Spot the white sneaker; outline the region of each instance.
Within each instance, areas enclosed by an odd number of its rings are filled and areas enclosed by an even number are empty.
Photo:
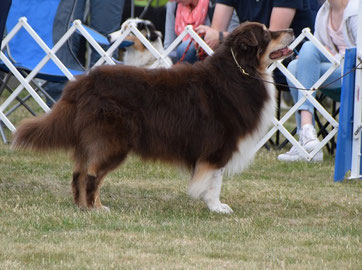
[[[304,126],[303,127],[300,132],[300,138],[299,142],[304,149],[309,153],[310,153],[318,146],[320,142],[317,138],[315,129],[312,125],[308,124]],[[304,157],[300,152],[297,147],[293,146],[289,151],[285,153],[278,156],[278,160],[288,162],[303,161],[307,161]],[[323,153],[322,149],[310,160],[313,162],[319,162],[323,161]]]
[[[296,146],[292,146],[292,148],[287,152],[279,155],[278,158],[279,161],[292,162],[305,160],[305,158],[301,155],[299,150]]]
[[[302,145],[305,150],[309,153],[311,153],[318,146],[320,142],[317,137],[315,128],[310,124],[306,124],[308,125],[304,125],[301,131],[301,135],[303,143]],[[321,150],[317,152],[317,154],[313,157],[311,161],[315,162],[319,162],[323,161],[323,153],[322,148]]]

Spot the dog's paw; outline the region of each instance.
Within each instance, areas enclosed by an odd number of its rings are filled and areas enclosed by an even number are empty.
[[[110,213],[110,208],[106,206],[102,206],[104,205],[97,207],[96,207],[91,210],[102,212],[108,213],[109,211]]]
[[[215,204],[211,205],[208,205],[208,206],[210,210],[210,211],[218,213],[229,214],[233,213],[233,210],[226,204],[224,204],[220,202],[220,203]]]
[[[103,206],[99,209],[105,212],[110,212],[110,208],[106,206]]]

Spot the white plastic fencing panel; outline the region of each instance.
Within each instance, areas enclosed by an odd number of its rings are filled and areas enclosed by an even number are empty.
[[[362,96],[361,92],[362,88],[362,70],[357,68],[356,73],[355,89],[354,110],[353,133],[352,151],[351,178],[361,178],[360,170],[361,154],[361,150],[362,122],[361,124],[362,116],[361,117],[362,109],[361,111],[362,103]],[[357,48],[356,65],[362,62],[362,3],[360,0],[359,6],[359,10],[358,14],[360,14],[358,21]]]

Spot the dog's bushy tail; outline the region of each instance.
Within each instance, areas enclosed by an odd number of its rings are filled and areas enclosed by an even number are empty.
[[[27,149],[35,151],[42,151],[62,149],[66,150],[73,148],[76,142],[76,135],[74,129],[74,121],[76,112],[75,97],[75,93],[80,85],[80,80],[68,83],[64,90],[62,97],[53,107],[51,111],[43,115],[31,119],[27,119],[22,122],[21,123],[14,134],[12,146],[13,149]]]

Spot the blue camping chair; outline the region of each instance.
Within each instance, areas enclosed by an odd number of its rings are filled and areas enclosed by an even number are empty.
[[[21,17],[26,17],[27,22],[46,45],[49,48],[54,48],[52,32],[53,34],[53,24],[54,20],[60,0],[31,0],[25,1],[17,0],[13,0],[6,25],[7,30],[13,29]],[[6,47],[6,54],[9,59],[11,59],[16,68],[24,73],[25,72],[30,73],[47,54],[27,31],[23,27],[10,40]],[[65,75],[53,61],[48,61],[45,65],[36,75],[36,77],[49,81],[65,81],[68,79]],[[9,71],[8,67],[2,62],[0,64],[0,69],[5,72]],[[69,70],[73,76],[84,72],[81,70]]]
[[[66,8],[69,12],[68,21],[64,22],[65,35],[67,35],[71,27],[75,27],[71,24],[72,18],[72,13],[76,4],[77,0],[13,0],[12,4],[6,24],[7,30],[10,30],[3,42],[2,49],[7,57],[23,77],[29,76],[31,79],[36,78],[42,79],[48,82],[64,82],[74,79],[74,76],[84,72],[84,68],[79,64],[76,69],[67,68],[52,51],[54,48],[61,49],[65,47],[70,37],[76,31],[70,32],[69,36],[62,36],[54,45],[53,28],[54,22],[60,8]],[[5,89],[16,96],[13,98],[19,102],[16,105],[3,114],[7,116],[20,106],[24,106],[31,114],[35,115],[35,113],[26,102],[33,94],[21,99],[18,95],[24,87],[21,84],[15,91],[9,86],[9,82],[11,75],[9,68],[9,64],[0,61],[0,70],[7,74],[2,81],[0,88],[0,98]],[[95,45],[110,45],[106,37],[89,28],[89,27],[82,26],[97,44]],[[35,90],[44,97],[54,102],[40,84],[33,80],[31,85],[35,85]],[[1,123],[0,121],[0,130],[4,142],[7,142],[3,130]],[[46,111],[50,109],[40,101],[37,103]],[[3,113],[3,109],[8,105],[6,101],[0,107],[0,113]],[[42,61],[47,61],[43,67],[39,68],[38,64]],[[133,43],[123,42],[120,47],[128,46]],[[18,32],[16,28],[19,24],[19,18],[22,26]],[[26,88],[29,93],[29,84]],[[76,58],[74,62],[80,62]],[[58,47],[58,43],[63,45]]]

